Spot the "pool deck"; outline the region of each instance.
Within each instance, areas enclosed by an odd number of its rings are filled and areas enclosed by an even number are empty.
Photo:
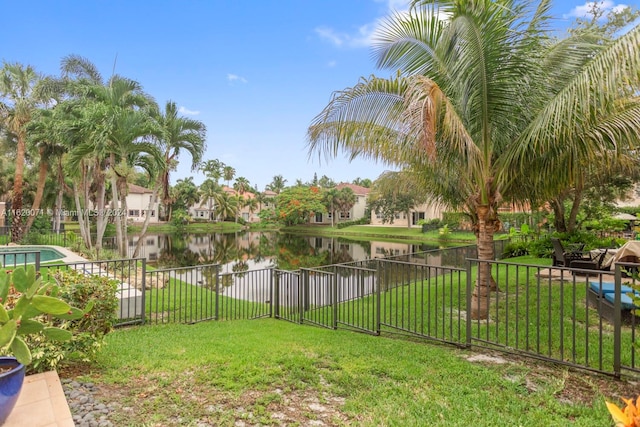
[[[42,373],[26,376],[16,405],[3,425],[5,427],[71,427],[75,425],[58,375],[54,370]]]
[[[64,255],[64,258],[55,261],[60,261],[65,263],[82,262],[87,262],[88,260],[75,253],[64,247],[58,246],[48,245],[42,246],[52,248]]]

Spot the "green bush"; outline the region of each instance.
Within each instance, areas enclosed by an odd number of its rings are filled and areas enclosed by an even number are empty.
[[[118,300],[116,296],[117,282],[107,277],[91,275],[84,275],[74,270],[58,271],[54,276],[60,288],[59,296],[73,306],[85,307],[91,301],[93,307],[81,319],[59,323],[58,327],[69,330],[73,333],[73,338],[69,341],[61,344],[46,341],[37,335],[29,339],[32,347],[33,371],[40,372],[55,369],[63,360],[89,362],[93,361],[99,351],[105,344],[105,335],[111,331],[117,319]]]
[[[336,228],[340,229],[348,227],[354,225],[365,225],[370,223],[370,218],[368,217],[364,217],[357,220],[348,221],[342,222],[340,222],[336,224]]]
[[[529,246],[528,242],[522,241],[514,241],[516,242],[511,242],[507,244],[504,248],[502,256],[503,259],[527,255],[529,254]]]

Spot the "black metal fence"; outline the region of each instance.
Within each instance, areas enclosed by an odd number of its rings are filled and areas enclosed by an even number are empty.
[[[50,230],[36,230],[34,229],[22,237],[20,243],[24,245],[53,245],[66,247],[72,243],[77,236],[73,233],[62,230],[58,231]],[[0,245],[5,245],[11,242],[11,226],[0,226]]]
[[[118,302],[116,326],[144,323],[147,292],[143,291],[146,287],[146,259],[140,258],[138,259],[126,259],[90,262],[57,263],[40,266],[39,270],[45,280],[53,280],[57,271],[74,270],[86,276],[95,275],[112,279],[117,284],[116,295]]]
[[[373,334],[399,334],[447,343],[462,347],[485,347],[613,375],[640,374],[636,337],[638,321],[634,298],[636,276],[626,272],[640,269],[639,264],[617,263],[614,271],[595,271],[513,263],[505,261],[482,261],[468,256],[470,249],[449,250],[446,254],[424,253],[392,258],[376,259],[290,271],[271,269],[226,272],[221,266],[213,264],[191,267],[148,270],[144,259],[90,262],[40,267],[44,274],[51,274],[58,269],[75,269],[87,274],[105,275],[118,280],[120,324],[181,322],[190,323],[208,320],[250,319],[268,317],[333,329],[342,328]],[[485,300],[473,296],[483,294],[476,287],[481,265],[490,273],[490,289]],[[465,255],[463,266],[454,266]]]

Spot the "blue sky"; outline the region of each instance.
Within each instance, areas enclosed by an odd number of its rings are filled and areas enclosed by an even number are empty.
[[[388,167],[365,160],[349,161],[343,156],[330,160],[309,158],[306,148],[306,131],[312,119],[329,102],[332,92],[352,86],[364,75],[388,76],[391,71],[376,69],[369,45],[370,37],[380,19],[407,6],[404,0],[203,0],[199,1],[71,0],[26,0],[22,2],[0,0],[0,9],[4,14],[0,59],[32,65],[41,73],[58,75],[61,58],[72,53],[83,56],[98,66],[105,77],[113,72],[138,81],[161,106],[168,100],[174,100],[184,115],[204,122],[208,130],[206,159],[218,159],[236,169],[236,177],[243,176],[261,190],[277,175],[282,175],[290,184],[326,175],[337,182],[351,181],[357,177],[375,179]],[[559,28],[565,27],[584,11],[585,1],[563,0],[554,2],[553,12]],[[204,178],[203,173],[190,171],[190,158],[185,154],[171,181],[192,175],[198,185]],[[639,7],[640,0],[605,0],[602,5],[606,10],[624,4]]]

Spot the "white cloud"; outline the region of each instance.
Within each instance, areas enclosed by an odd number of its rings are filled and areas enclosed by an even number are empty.
[[[331,68],[335,67],[337,65],[337,61],[333,60],[332,60],[327,63],[327,65],[330,69]]]
[[[228,75],[227,73],[227,80],[232,83],[238,82],[243,83],[248,83],[248,82],[245,78],[238,75],[229,73]]]
[[[184,107],[185,106],[180,106],[178,110],[179,113],[186,115],[199,115],[200,113],[200,111],[196,111],[190,110]]]
[[[573,18],[583,18],[588,16],[594,5],[596,5],[606,14],[611,11],[620,11],[628,6],[624,4],[616,4],[611,0],[602,0],[595,2],[586,2],[585,4],[574,7],[568,14],[564,14],[563,17],[564,19]]]
[[[367,47],[371,46],[384,19],[388,16],[394,14],[401,16],[408,16],[410,0],[373,0],[378,3],[385,3],[386,7],[384,15],[371,22],[362,25],[349,32],[339,32],[332,28],[324,26],[318,27],[315,30],[316,34],[322,39],[326,40],[338,47],[349,47],[354,48]]]

